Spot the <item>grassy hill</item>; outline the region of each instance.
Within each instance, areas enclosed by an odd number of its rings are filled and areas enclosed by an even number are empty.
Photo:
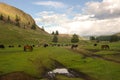
[[[8,5],[4,3],[0,3],[0,44],[7,44],[5,45],[12,44],[36,44],[46,42],[48,42],[50,39],[51,38],[49,34],[37,26],[34,20],[30,15],[19,9],[12,6]]]
[[[0,17],[1,15],[4,21],[8,21],[9,19],[9,22],[16,24],[17,19],[19,21],[20,27],[27,28],[31,28],[31,26],[35,24],[35,22],[29,14],[27,14],[23,11],[19,9],[12,6],[8,5],[4,3],[0,3]]]
[[[14,25],[9,23],[5,23],[1,21],[0,22],[0,43],[3,44],[36,44],[44,42],[48,42],[50,39],[51,38],[48,33],[45,32],[41,30],[42,31],[39,30],[25,29],[20,28]]]
[[[37,26],[34,20],[30,15],[19,9],[4,3],[1,3],[0,1],[0,44],[4,44],[8,45],[13,44],[33,44],[44,43],[48,42],[51,43],[53,36],[54,35],[51,35],[46,32],[42,29]],[[58,35],[58,43],[70,43],[71,41],[71,39],[72,35],[65,34],[62,34]]]

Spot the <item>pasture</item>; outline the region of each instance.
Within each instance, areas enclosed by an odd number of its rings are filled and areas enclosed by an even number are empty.
[[[58,67],[64,66],[65,67],[69,69],[72,69],[79,72],[82,76],[83,74],[87,77],[67,77],[63,75],[57,75],[56,78],[58,80],[120,80],[120,63],[114,61],[120,61],[119,58],[120,58],[119,47],[120,47],[119,42],[113,43],[107,43],[110,45],[110,49],[108,50],[102,50],[100,49],[100,45],[104,43],[99,43],[98,46],[93,46],[93,43],[95,42],[91,42],[87,41],[89,42],[82,42],[79,43],[79,47],[77,49],[71,50],[70,47],[45,47],[47,48],[41,47],[34,47],[32,53],[31,51],[25,52],[23,51],[23,47],[18,47],[10,48],[6,47],[5,49],[0,49],[0,74],[1,76],[9,73],[15,72],[19,72],[21,71],[34,77],[39,80],[47,80],[47,77],[45,77],[46,73]],[[104,59],[103,59],[99,57],[92,57],[91,54],[96,54],[108,59]],[[112,61],[106,60],[109,59],[107,58],[114,60]],[[57,61],[58,63],[54,62]],[[84,56],[87,55],[89,56]],[[90,77],[89,79],[87,78]],[[61,65],[59,65],[60,63]]]

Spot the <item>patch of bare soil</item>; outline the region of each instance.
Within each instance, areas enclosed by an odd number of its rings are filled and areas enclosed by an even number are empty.
[[[10,73],[0,76],[0,80],[39,80],[37,78],[33,77],[32,76],[27,74],[23,72],[14,72]]]

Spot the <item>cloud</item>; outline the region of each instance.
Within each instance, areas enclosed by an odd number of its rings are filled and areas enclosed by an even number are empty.
[[[83,8],[85,12],[81,13],[74,13],[74,7],[70,7],[67,12],[69,12],[73,14],[71,19],[70,14],[66,13],[64,13],[62,14],[51,11],[44,11],[37,14],[38,16],[39,17],[35,19],[38,25],[39,23],[41,26],[45,26],[45,30],[49,32],[50,34],[53,31],[57,30],[61,33],[73,34],[75,33],[81,35],[79,36],[94,35],[108,35],[113,34],[119,32],[120,32],[120,24],[119,26],[120,20],[120,8],[118,4],[119,2],[119,0],[104,0],[101,2],[90,2],[86,3],[86,7],[84,8]]]
[[[44,6],[48,6],[56,8],[62,8],[67,6],[64,4],[65,3],[54,1],[38,1],[40,2],[36,2],[33,4]]]
[[[96,18],[100,19],[113,18],[120,17],[120,0],[104,0],[101,2],[90,2],[86,3],[86,7],[87,6],[84,10],[87,14],[94,14]]]

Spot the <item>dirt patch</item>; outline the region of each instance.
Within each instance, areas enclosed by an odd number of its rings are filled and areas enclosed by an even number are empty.
[[[0,76],[0,80],[39,80],[37,78],[33,77],[32,76],[27,74],[23,72],[14,72],[10,73]]]

